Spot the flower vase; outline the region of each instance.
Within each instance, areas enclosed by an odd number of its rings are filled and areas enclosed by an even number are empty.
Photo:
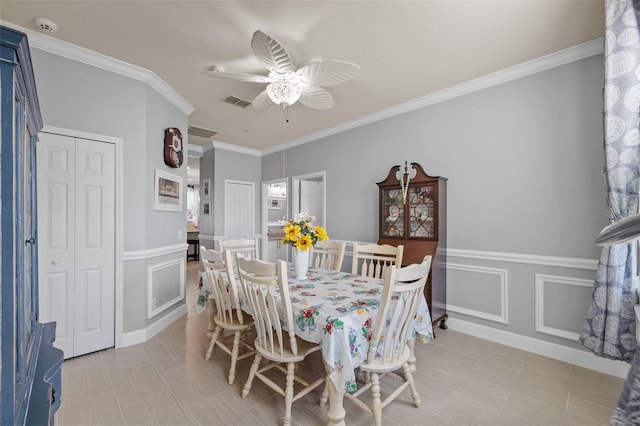
[[[295,278],[299,280],[303,280],[307,279],[307,274],[309,263],[309,250],[305,250],[293,249],[293,256],[295,271]]]

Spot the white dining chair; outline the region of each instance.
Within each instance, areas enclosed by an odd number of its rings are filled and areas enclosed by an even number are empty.
[[[235,288],[239,288],[238,273],[236,263],[236,254],[241,254],[243,257],[251,259],[259,259],[258,243],[257,239],[231,239],[227,240],[218,240],[218,246],[223,255],[225,266],[226,275],[230,285]]]
[[[256,354],[246,383],[243,388],[242,398],[246,398],[251,389],[254,378],[258,378],[272,389],[285,398],[285,410],[284,425],[290,425],[292,421],[291,411],[293,403],[319,386],[326,380],[326,375],[310,383],[296,374],[296,366],[310,354],[320,350],[319,345],[298,338],[295,334],[295,327],[288,285],[286,263],[281,260],[272,263],[247,259],[238,254],[237,259],[238,270],[244,293],[253,314],[257,336],[254,343]],[[280,386],[264,373],[274,368],[286,373],[285,387]],[[271,362],[260,368],[260,362],[264,358]],[[302,384],[302,389],[295,392],[294,383]],[[286,368],[280,364],[286,364]]]
[[[338,271],[341,270],[344,257],[346,243],[336,241],[328,240],[325,241],[318,241],[315,246],[310,248],[309,261],[309,266],[317,268]]]
[[[409,387],[413,404],[419,408],[420,399],[415,386],[412,370],[409,361],[412,356],[412,349],[410,343],[413,339],[413,323],[429,272],[431,265],[432,257],[426,255],[422,263],[399,268],[390,268],[385,272],[383,295],[377,314],[366,360],[359,368],[366,376],[368,381],[353,394],[345,393],[345,398],[349,399],[358,407],[374,415],[375,425],[381,426],[382,409],[401,394],[403,390]],[[386,375],[393,379],[394,384],[401,383],[382,400],[380,378]],[[370,389],[371,391],[371,401],[370,405],[360,399],[360,395]],[[325,404],[328,396],[325,388],[321,401],[321,405]],[[402,368],[402,376],[393,372]]]
[[[220,252],[224,252],[226,250],[232,250],[233,252],[240,253],[245,257],[253,259],[260,259],[259,250],[259,245],[257,239],[228,239],[226,240],[218,240],[218,247]],[[235,263],[235,255],[234,257],[234,265]]]
[[[404,247],[403,245],[393,246],[386,244],[382,245],[374,244],[363,244],[353,243],[352,273],[377,278],[382,278],[387,269],[391,267],[397,268],[401,267]]]
[[[208,313],[209,321],[207,329],[207,336],[210,337],[215,329],[215,323],[214,319],[216,312],[216,307],[213,292],[212,283],[210,283],[207,275],[204,271],[206,271],[206,268],[210,268],[224,271],[225,268],[223,256],[221,252],[212,249],[208,249],[202,245],[200,247],[200,261],[201,259],[203,269],[203,280],[210,292],[208,300],[207,313]]]
[[[215,328],[204,359],[209,360],[216,345],[232,357],[228,377],[229,384],[233,384],[236,374],[236,367],[237,361],[255,355],[255,349],[246,339],[247,332],[253,324],[252,318],[241,310],[238,297],[237,290],[233,285],[229,285],[223,278],[221,269],[208,267],[204,270],[212,287],[213,300],[216,306],[216,313],[214,317]],[[233,340],[231,346],[226,342],[230,336],[225,336],[224,330],[233,331]],[[241,346],[247,350],[240,355]]]

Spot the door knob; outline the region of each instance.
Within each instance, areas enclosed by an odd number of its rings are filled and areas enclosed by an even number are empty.
[[[52,260],[51,263],[53,265],[58,265],[59,262],[56,260]]]

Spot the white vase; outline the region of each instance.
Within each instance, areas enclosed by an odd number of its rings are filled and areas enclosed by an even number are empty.
[[[309,250],[305,250],[293,249],[293,258],[295,270],[295,278],[299,280],[303,280],[307,279],[307,274],[309,263]]]

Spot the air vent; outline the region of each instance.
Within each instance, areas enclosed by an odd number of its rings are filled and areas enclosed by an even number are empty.
[[[191,125],[188,129],[188,134],[191,135],[206,138],[211,138],[217,134],[220,132],[218,132],[207,129],[196,127]]]
[[[245,108],[252,104],[251,103],[251,102],[244,100],[241,99],[234,96],[229,96],[222,101],[242,108]]]

